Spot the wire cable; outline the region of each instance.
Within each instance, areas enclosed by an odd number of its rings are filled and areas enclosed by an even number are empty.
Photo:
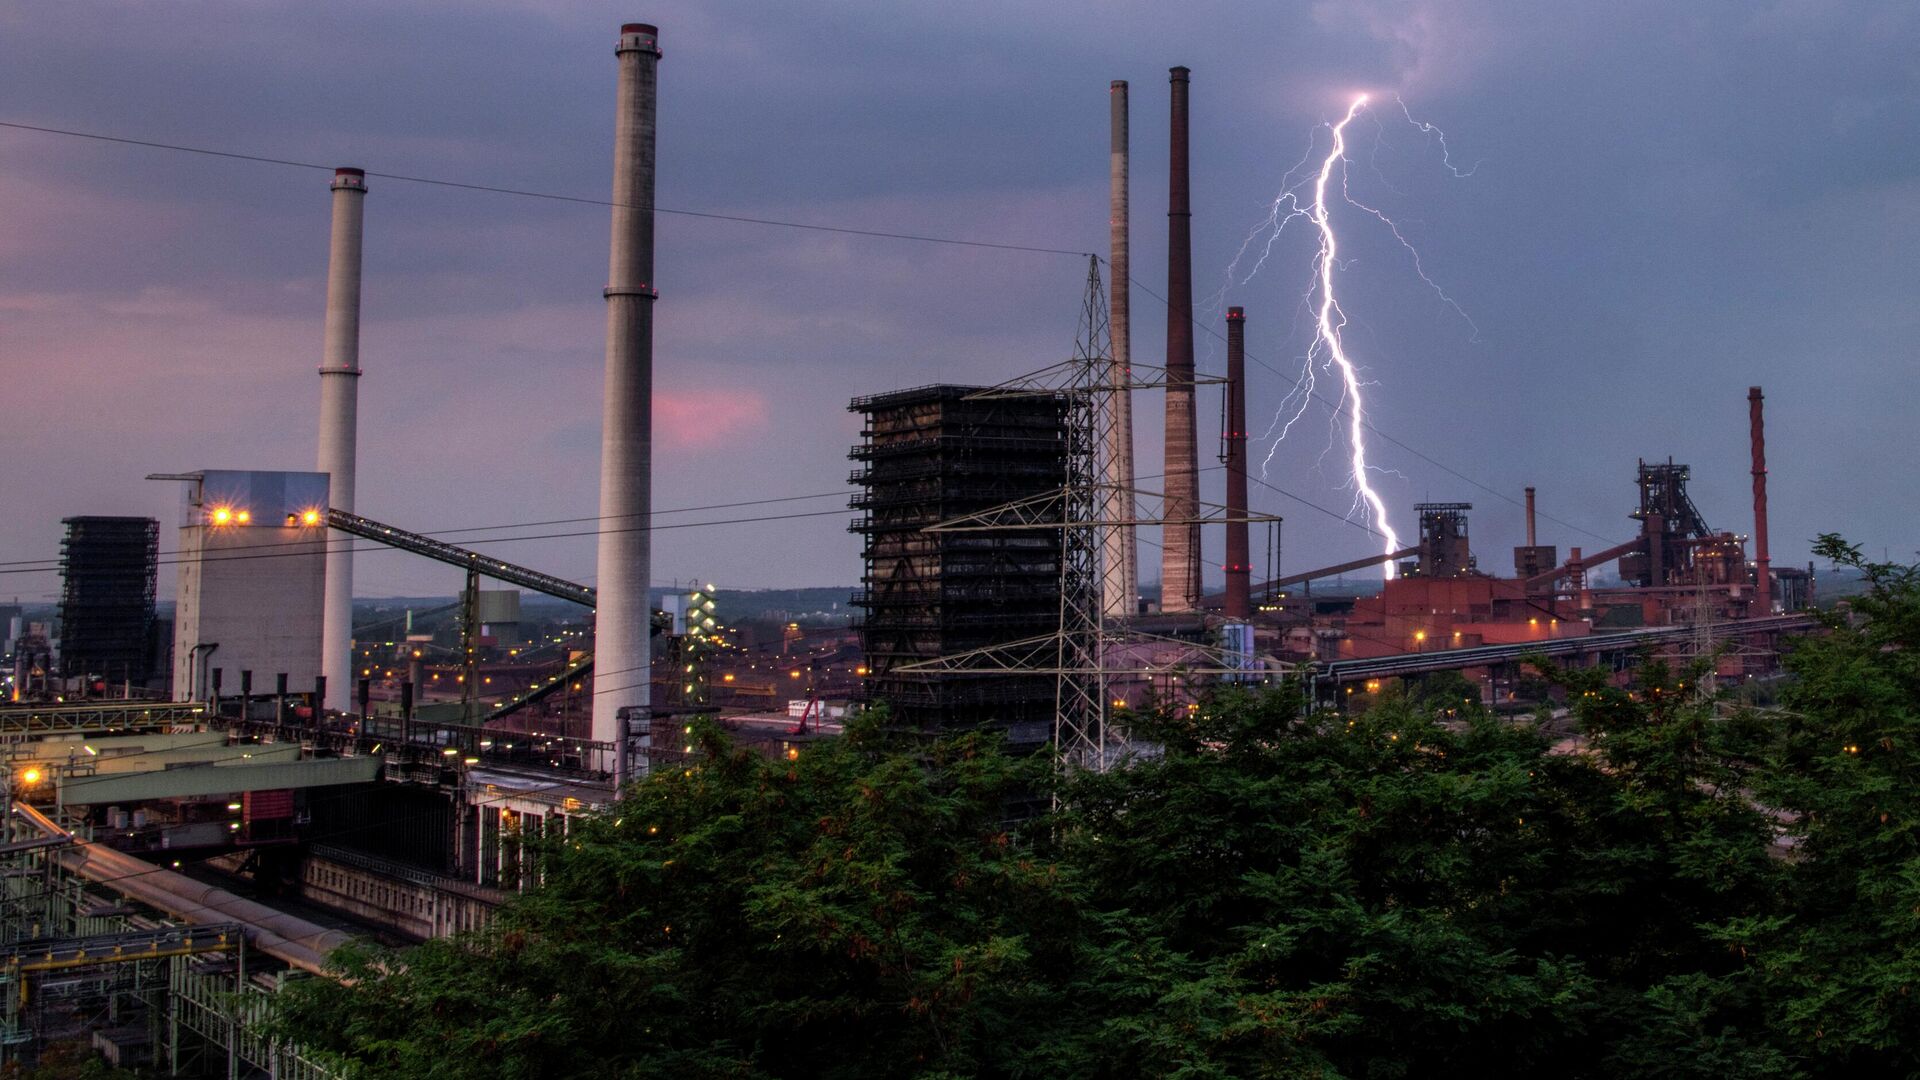
[[[621,206],[686,217],[886,239],[1010,251],[1095,258],[1111,267],[1110,262],[1096,253],[1060,248],[815,224],[749,216],[620,203],[609,200],[421,176],[368,170],[364,175],[401,182],[575,204],[610,207]],[[334,167],[312,162],[222,150],[11,121],[0,121],[0,128],[248,162],[331,172]],[[1510,495],[1475,479],[1379,429],[1371,420],[1361,417],[1362,425],[1379,437],[1439,469],[1515,506],[1523,505]],[[1604,541],[1605,536],[1536,509],[1537,516]],[[1256,355],[1248,354],[1248,358],[1298,388],[1299,381]],[[1170,301],[1131,276],[1131,284],[1170,309]],[[1327,400],[1316,391],[1311,396],[1335,415],[1343,415],[1345,406]],[[1193,325],[1222,343],[1226,339],[1209,325],[1195,317]]]
[[[609,200],[512,188],[365,169],[364,176],[409,183],[583,205],[631,208],[678,216],[856,236],[1018,252],[1085,257],[1093,253],[1069,249],[807,223],[723,213],[621,203]],[[0,127],[24,131],[286,167],[333,172],[336,167],[310,162],[228,151],[0,120]]]
[[[1479,489],[1516,506],[1524,506],[1523,502],[1493,487],[1476,480],[1383,431],[1363,415],[1360,423],[1372,433],[1428,463]],[[1601,534],[1535,509],[1537,516],[1610,544],[1615,542]],[[1293,385],[1297,390],[1302,388],[1299,380],[1252,353],[1245,353],[1247,358]],[[1329,401],[1316,390],[1310,392],[1310,397],[1336,416],[1345,415],[1351,406]],[[1135,278],[1128,276],[1132,285],[1171,310],[1171,302]],[[1195,327],[1224,344],[1228,340],[1210,325],[1196,317],[1192,321]],[[1379,536],[1369,527],[1368,532]]]

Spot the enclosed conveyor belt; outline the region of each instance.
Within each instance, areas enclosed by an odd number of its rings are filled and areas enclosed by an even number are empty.
[[[1416,546],[1393,552],[1373,555],[1363,558],[1282,577],[1249,587],[1251,594],[1257,596],[1265,592],[1308,581],[1335,576],[1351,571],[1368,568],[1392,561],[1417,555],[1420,549]],[[1223,605],[1225,592],[1207,595],[1202,602],[1202,607],[1217,608]]]
[[[0,742],[11,742],[60,735],[85,735],[164,730],[173,725],[197,723],[204,720],[204,703],[106,700],[69,703],[8,705],[0,708]]]
[[[474,572],[480,575],[591,608],[595,604],[596,592],[593,588],[383,523],[331,508],[328,512],[328,526],[340,531]],[[652,614],[652,633],[657,634],[672,623],[665,613],[656,610]]]
[[[595,604],[595,592],[592,588],[402,529],[336,509],[329,509],[328,526],[340,531],[478,573],[484,576],[588,607]]]
[[[1578,571],[1588,571],[1645,547],[1646,540],[1643,536],[1590,555],[1584,555],[1578,560],[1569,559],[1565,564],[1526,579],[1525,585],[1529,587],[1545,584],[1549,585]]]

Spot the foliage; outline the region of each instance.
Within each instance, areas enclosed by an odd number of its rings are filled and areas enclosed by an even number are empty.
[[[1856,547],[1831,534],[1821,537],[1816,554],[1861,572],[1868,589],[1851,600],[1853,618],[1833,618],[1829,634],[1806,641],[1787,661],[1795,678],[1781,695],[1785,708],[1778,756],[1758,788],[1759,798],[1781,810],[1795,854],[1784,916],[1749,942],[1771,992],[1771,1022],[1822,1071],[1837,1075],[1920,1075],[1920,885],[1920,575],[1914,567],[1867,561]]]
[[[1716,962],[1725,951],[1698,926],[1747,912],[1764,902],[1770,873],[1763,820],[1750,806],[1655,771],[1629,777],[1600,760],[1550,754],[1540,736],[1459,702],[1457,722],[1444,723],[1425,708],[1390,702],[1352,720],[1326,713],[1303,720],[1293,701],[1271,696],[1218,702],[1191,719],[1145,729],[1167,748],[1163,757],[1122,772],[1076,779],[1069,800],[1071,862],[1086,868],[1091,903],[1136,915],[1137,946],[1175,959],[1180,973],[1147,1009],[1112,1004],[1091,1043],[1074,1050],[1111,1075],[1576,1075],[1593,1070],[1642,1019],[1645,995],[1667,977]],[[1666,765],[1651,736],[1616,720],[1611,740]],[[1212,1012],[1199,1018],[1168,1006],[1202,1003]],[[1098,995],[1105,979],[1096,977],[1082,991]]]
[[[112,1066],[99,1056],[85,1039],[51,1042],[41,1050],[37,1064],[29,1066],[12,1063],[0,1068],[0,1080],[133,1080],[138,1075],[133,1071]]]
[[[1822,552],[1861,569],[1871,587],[1826,634],[1800,643],[1780,710],[1733,709],[1700,689],[1705,668],[1644,667],[1631,691],[1594,672],[1542,670],[1563,689],[1587,751],[1555,753],[1532,724],[1489,716],[1462,686],[1439,679],[1355,716],[1307,710],[1296,690],[1224,694],[1197,709],[1129,717],[1136,743],[1155,748],[1122,770],[1054,779],[1041,761],[1011,759],[985,734],[911,740],[870,721],[787,762],[745,753],[703,728],[699,766],[653,775],[542,854],[543,884],[507,906],[488,931],[400,952],[354,951],[339,960],[347,982],[311,981],[284,996],[286,1033],[386,1076],[1598,1077],[1920,1076],[1920,775],[1920,584],[1912,569],[1867,563],[1835,537]]]
[[[341,959],[351,985],[311,982],[289,997],[288,1026],[326,1049],[350,1053],[376,1074],[419,1077],[889,1075],[901,1070],[966,1075],[1010,1068],[1024,1016],[1045,1014],[1068,967],[1076,908],[1061,870],[1010,824],[1014,809],[1041,780],[1040,763],[1011,760],[984,734],[968,734],[927,744],[887,734],[876,720],[779,762],[732,747],[712,728],[699,729],[705,763],[649,777],[604,815],[585,820],[543,857],[545,885],[504,910],[487,932],[398,954],[362,950]]]

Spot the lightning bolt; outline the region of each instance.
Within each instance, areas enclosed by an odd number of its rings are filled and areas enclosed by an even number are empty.
[[[1369,480],[1372,474],[1388,471],[1368,463],[1364,390],[1367,386],[1347,352],[1342,335],[1348,321],[1335,292],[1335,270],[1342,265],[1338,238],[1329,214],[1328,192],[1338,171],[1338,199],[1386,225],[1396,241],[1408,252],[1415,274],[1478,335],[1478,329],[1455,299],[1427,274],[1418,253],[1393,220],[1376,207],[1357,200],[1348,189],[1347,127],[1369,106],[1369,94],[1354,97],[1341,121],[1327,126],[1331,144],[1315,169],[1311,167],[1319,139],[1282,179],[1282,189],[1270,205],[1267,217],[1248,234],[1230,265],[1219,298],[1236,285],[1245,285],[1263,268],[1288,225],[1299,219],[1312,228],[1317,240],[1310,276],[1295,318],[1310,317],[1313,334],[1302,364],[1302,376],[1282,401],[1263,437],[1271,442],[1261,468],[1264,477],[1279,448],[1315,397],[1320,373],[1337,378],[1340,392],[1334,406],[1332,438],[1339,440],[1339,417],[1346,415],[1345,442],[1350,452],[1348,484],[1355,494],[1351,513],[1359,513],[1381,537],[1384,553],[1396,552],[1403,545],[1389,522],[1385,502]],[[1435,126],[1413,118],[1403,100],[1395,99],[1408,123],[1439,144],[1443,164],[1454,177],[1469,177],[1474,169],[1462,171],[1453,164],[1444,134]],[[1384,576],[1393,578],[1395,568],[1388,562]]]
[[[1334,269],[1339,257],[1338,241],[1327,210],[1327,188],[1337,165],[1345,162],[1345,129],[1370,99],[1363,93],[1355,98],[1343,119],[1332,127],[1332,148],[1323,160],[1313,184],[1313,200],[1304,213],[1319,233],[1319,248],[1314,261],[1318,292],[1314,345],[1309,348],[1309,372],[1313,355],[1319,351],[1338,369],[1342,384],[1342,403],[1347,406],[1349,447],[1356,502],[1364,501],[1388,555],[1402,547],[1388,519],[1385,503],[1369,481],[1362,387],[1355,366],[1346,353],[1341,334],[1347,321],[1334,292]],[[1391,562],[1385,563],[1385,576],[1391,580],[1395,569]]]

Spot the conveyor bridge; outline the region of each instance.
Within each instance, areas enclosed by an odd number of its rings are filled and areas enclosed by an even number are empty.
[[[1378,678],[1411,675],[1523,661],[1530,656],[1556,657],[1631,652],[1647,645],[1687,639],[1701,632],[1699,626],[1677,625],[1548,640],[1399,654],[1369,658],[1334,661],[1315,666],[1314,681],[1318,686],[1326,688]],[[1716,622],[1709,627],[1713,637],[1722,640],[1769,634],[1805,631],[1819,624],[1811,615],[1783,615],[1764,618]]]

